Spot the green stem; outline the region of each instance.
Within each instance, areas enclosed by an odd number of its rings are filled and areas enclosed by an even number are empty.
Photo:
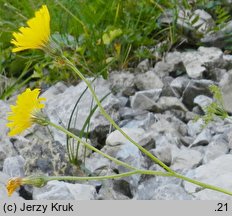
[[[63,56],[63,58],[66,62],[69,67],[85,82],[89,89],[97,104],[101,112],[105,117],[120,133],[128,140],[132,143],[142,152],[149,157],[158,164],[166,170],[171,173],[173,173],[175,172],[171,169],[161,161],[148,151],[132,139],[119,127],[105,110],[102,106],[95,92],[90,83],[82,74],[72,63],[72,62],[67,59],[67,58]]]
[[[107,176],[94,176],[90,177],[70,176],[45,176],[39,177],[41,181],[41,178],[43,183],[42,185],[44,185],[49,181],[54,180],[73,181],[86,181],[101,180],[114,179],[126,177],[137,174],[150,175],[160,176],[169,177],[174,177],[187,181],[196,185],[198,185],[204,188],[210,189],[219,192],[221,192],[228,195],[232,196],[232,192],[225,189],[208,184],[195,180],[189,178],[176,173],[165,172],[148,170],[136,170],[132,171],[119,174]],[[33,178],[36,179],[36,178],[37,177]],[[37,181],[32,182],[33,183]]]
[[[151,175],[160,175],[165,176],[174,177],[178,178],[191,183],[197,185],[201,186],[201,187],[209,189],[227,194],[232,196],[232,192],[228,190],[215,186],[201,182],[197,180],[192,179],[185,176],[181,175],[177,173],[164,173],[164,175],[163,175],[162,171],[161,173],[157,173],[157,171],[147,170],[142,170],[142,173],[140,174]]]
[[[49,125],[63,132],[67,135],[75,139],[79,142],[86,146],[89,149],[98,153],[108,159],[116,163],[117,164],[127,168],[131,170],[132,168],[132,170],[136,170],[136,168],[130,165],[115,158],[108,155],[94,147],[88,143],[84,141],[80,138],[72,133],[61,126],[55,124],[47,120],[43,120]]]
[[[204,188],[210,189],[216,191],[221,192],[225,194],[227,194],[231,196],[232,196],[232,192],[222,188],[208,184],[195,180],[179,174],[176,173],[172,176],[175,177],[179,178],[186,181],[187,181],[196,185],[198,185]]]
[[[99,180],[103,180],[112,179],[121,178],[129,176],[140,173],[139,170],[135,170],[135,171],[126,172],[121,174],[112,175],[108,176],[96,176],[88,177],[72,176],[47,176],[45,177],[46,181],[56,180],[73,181],[86,181]]]

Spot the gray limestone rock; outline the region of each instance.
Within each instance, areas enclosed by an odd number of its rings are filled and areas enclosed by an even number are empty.
[[[202,79],[200,80],[191,80],[191,82],[189,82],[183,93],[182,100],[182,102],[188,107],[186,108],[192,109],[194,105],[194,98],[199,95],[204,95],[212,97],[212,93],[210,92],[209,87],[210,85],[214,84],[214,82],[210,80],[206,80]]]
[[[180,76],[176,78],[170,83],[170,85],[171,87],[175,93],[176,96],[181,97],[184,90],[187,86],[190,81],[188,77],[184,76]]]
[[[229,42],[228,38],[230,38],[230,34],[232,30],[232,21],[230,20],[229,22],[225,23],[225,26],[221,29],[220,30],[215,32],[216,31],[211,31],[204,35],[204,36],[201,40],[202,43],[208,46],[213,46],[221,48],[225,48],[224,47],[229,45],[230,42]]]
[[[9,157],[5,159],[3,166],[3,172],[8,175],[12,177],[19,176],[19,177],[23,177],[24,175],[24,167],[25,159],[21,156],[17,156],[13,157]]]
[[[159,101],[158,99],[158,104],[161,108],[163,111],[168,110],[172,110],[172,109],[176,110],[180,110],[185,112],[189,111],[188,110],[185,106],[178,98],[174,97],[168,97],[162,96],[164,97],[160,97]]]
[[[195,169],[189,171],[186,175],[191,178],[217,186],[232,191],[232,184],[231,180],[232,172],[232,165],[231,167],[232,159],[232,155],[230,154],[226,154],[228,155],[223,155],[213,160],[209,161],[209,163],[200,166]],[[184,186],[185,190],[193,195],[198,199],[211,200],[217,199],[224,200],[232,199],[231,196],[226,195],[218,192],[212,191],[210,191],[206,189],[202,190],[203,189],[199,186],[195,185],[188,182],[184,182]]]
[[[75,104],[82,93],[85,89],[86,85],[82,82],[76,86],[72,86],[68,88],[62,93],[54,95],[50,97],[46,100],[45,112],[53,123],[67,127],[72,112]],[[78,104],[78,108],[75,113],[71,123],[71,128],[78,131],[82,129],[84,123],[90,112],[91,105],[93,100],[89,91],[86,91],[84,95]],[[117,109],[122,105],[122,101],[116,98],[112,95],[110,95],[101,103],[106,109],[109,114],[116,118],[118,118],[112,114],[115,114]],[[103,98],[105,96],[110,92],[109,83],[105,80],[99,78],[94,81],[95,91],[99,99]],[[99,110],[97,110],[93,115],[90,123],[89,132],[95,131],[96,127],[102,127],[104,128],[109,127],[109,122],[98,116],[100,115]],[[62,132],[57,130],[52,127],[49,127],[53,134],[55,140],[58,141],[64,145],[66,144],[66,135]],[[73,121],[76,117],[79,121]],[[45,92],[44,94],[49,94]]]
[[[199,151],[190,149],[188,148],[183,148],[181,149],[173,152],[173,159],[171,168],[175,170],[188,170],[199,166],[202,162],[203,156]]]
[[[185,191],[183,187],[181,185],[173,184],[167,184],[159,186],[156,190],[155,188],[154,194],[151,199],[154,200],[193,200],[193,197]]]
[[[232,197],[229,195],[211,190],[205,189],[204,189],[197,192],[192,195],[198,200],[218,200],[231,201],[232,199]],[[225,173],[227,174],[223,174],[214,179],[215,180],[210,181],[210,184],[223,188],[224,188],[230,191],[232,190],[232,185],[230,179],[232,178],[232,174],[230,173]],[[206,181],[205,181],[205,182],[209,183]]]
[[[205,154],[203,159],[203,163],[205,164],[209,163],[209,161],[213,160],[223,155],[228,154],[229,150],[229,146],[227,142],[223,139],[217,139],[212,141],[211,141],[207,147],[206,148]]]
[[[154,115],[153,114],[149,112],[149,113],[142,114],[137,116],[133,119],[125,124],[123,127],[128,128],[143,128],[144,130],[148,130],[151,126],[156,120]]]
[[[1,109],[0,116],[0,120],[1,118],[0,125],[0,129],[1,133],[0,136],[0,140],[6,139],[5,138],[9,130],[6,126],[7,120],[6,121],[7,115],[7,114],[10,110],[10,106],[6,103],[4,101],[0,100],[0,111]]]
[[[101,150],[108,154],[120,160],[140,169],[144,168],[145,164],[144,158],[143,158],[142,154],[138,148],[124,137],[119,131],[115,131],[110,134],[109,135],[106,140],[106,146]],[[139,144],[142,139],[142,135],[144,134],[144,130],[140,128],[122,128],[125,133],[135,141]],[[126,182],[127,182],[132,186],[131,190],[135,190],[138,184],[140,177],[140,175],[132,175],[134,176],[126,177]],[[119,172],[120,173],[124,172],[127,170],[123,167],[117,165],[116,168]]]
[[[49,88],[49,90],[48,90],[43,93],[43,97],[47,98],[48,99],[54,97],[56,95],[58,95],[64,92],[68,87],[62,82],[59,82]]]
[[[127,200],[131,199],[132,195],[129,186],[125,184],[123,188],[122,184],[123,186],[123,183],[120,184],[120,182],[116,183],[114,187],[115,180],[106,180],[108,181],[103,181],[101,185],[100,191],[98,192],[97,197],[96,199],[101,200]],[[121,188],[117,186],[121,186]]]
[[[83,184],[74,184],[58,181],[51,181],[47,183],[47,185],[41,188],[33,188],[33,199],[36,200],[91,200],[95,199],[96,193],[95,187],[91,185]]]
[[[202,145],[208,145],[210,142],[212,137],[211,135],[211,131],[210,133],[209,129],[206,128],[204,129],[199,133],[194,141],[191,145],[190,147],[192,147]]]
[[[209,97],[204,95],[199,95],[194,98],[194,103],[198,105],[204,112],[206,108],[206,107],[210,105],[213,101],[212,98]]]
[[[154,71],[150,70],[145,73],[140,73],[136,75],[135,79],[135,83],[136,87],[140,90],[158,89],[162,89],[163,85],[162,81]]]
[[[200,134],[203,128],[203,125],[204,123],[202,119],[197,119],[199,120],[195,121],[192,120],[187,123],[188,136],[189,134],[191,137],[195,137],[199,134]]]
[[[166,144],[167,145],[159,145],[157,148],[150,150],[150,152],[165,164],[169,166],[171,165],[172,159],[172,151],[170,145]]]
[[[224,106],[227,112],[228,112],[232,113],[232,88],[231,84],[232,80],[232,70],[231,70],[227,72],[222,78],[219,84],[219,85],[221,89],[223,98]]]
[[[113,92],[120,93],[121,93],[126,96],[130,96],[134,94],[135,92],[135,86],[134,81],[135,83],[135,78],[134,74],[126,71],[119,72],[115,71],[113,71],[109,76],[110,88]]]
[[[25,160],[24,170],[26,175],[37,174],[41,174],[41,173],[49,175],[72,175],[76,174],[76,170],[75,167],[70,164],[68,160],[68,156],[66,150],[66,146],[61,145],[59,142],[48,140],[50,139],[44,140],[34,139],[34,140],[28,143],[24,148],[20,149],[19,150],[20,153]]]
[[[184,69],[181,57],[181,53],[179,52],[171,52],[166,55],[166,57],[161,61],[156,63],[154,70],[155,74],[160,75],[158,76],[162,77],[169,74],[169,73],[177,71],[185,71],[185,69]]]
[[[149,59],[146,59],[142,61],[137,65],[137,68],[141,70],[143,72],[148,71],[148,70],[150,66]]]
[[[136,92],[136,94],[130,98],[131,101],[131,105],[132,109],[149,110],[153,109],[153,106],[155,106],[156,102],[158,99],[160,95],[162,90],[160,89],[151,89],[153,90],[148,90]]]

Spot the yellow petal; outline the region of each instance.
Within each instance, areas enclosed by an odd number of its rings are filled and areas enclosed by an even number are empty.
[[[50,37],[50,17],[48,9],[46,5],[42,5],[42,6],[39,10],[35,12],[35,17],[31,18],[27,22],[28,27],[21,27],[19,28],[19,32],[14,32],[13,35],[14,38],[10,42],[16,46],[11,50],[14,52],[16,52],[29,49],[43,49],[49,43]]]

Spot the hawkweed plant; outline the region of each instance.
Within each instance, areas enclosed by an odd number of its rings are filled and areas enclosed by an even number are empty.
[[[201,187],[210,189],[230,195],[232,195],[231,191],[201,182],[184,176],[177,173],[171,169],[156,157],[132,139],[119,127],[105,110],[97,96],[91,84],[69,59],[65,57],[60,49],[57,49],[61,52],[57,52],[56,48],[59,47],[50,37],[50,16],[46,5],[44,5],[35,13],[35,17],[27,21],[28,27],[22,27],[19,29],[19,33],[13,33],[14,39],[10,42],[16,46],[13,50],[13,52],[17,52],[29,49],[41,49],[47,54],[52,56],[56,60],[60,61],[65,66],[74,71],[86,84],[102,114],[124,137],[138,148],[143,153],[156,163],[162,167],[165,171],[157,171],[138,169],[103,152],[94,147],[63,127],[50,122],[46,116],[39,114],[41,109],[45,106],[40,102],[46,99],[42,98],[39,98],[39,89],[32,90],[28,89],[20,95],[18,97],[15,106],[11,106],[11,111],[7,120],[11,121],[7,125],[10,129],[9,135],[15,135],[20,133],[31,126],[34,123],[51,126],[63,132],[70,137],[75,139],[89,149],[96,152],[106,158],[117,164],[126,168],[127,172],[114,175],[106,176],[79,177],[73,176],[40,176],[16,177],[9,179],[7,185],[8,195],[10,196],[19,186],[28,184],[37,187],[45,186],[48,181],[55,180],[83,181],[112,179],[125,177],[137,174],[150,175],[155,175],[179,178],[197,185]],[[24,118],[19,115],[23,114]]]

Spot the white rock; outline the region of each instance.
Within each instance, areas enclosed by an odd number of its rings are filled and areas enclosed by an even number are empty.
[[[77,100],[87,86],[82,82],[76,86],[72,86],[68,88],[62,93],[51,96],[51,98],[47,98],[46,103],[44,111],[48,116],[51,121],[56,124],[60,124],[65,127],[67,127],[71,113]],[[92,101],[91,93],[87,90],[87,91],[78,105],[79,109],[78,108],[77,118],[78,120],[74,128],[81,130],[82,127],[86,119],[89,114]],[[100,79],[95,80],[94,85],[96,86],[95,91],[99,98],[100,99],[110,92],[109,88],[109,84],[106,80]],[[54,139],[65,145],[66,143],[66,135],[58,130],[51,127],[50,128],[54,135]],[[90,124],[90,131],[95,127],[98,121],[93,121],[94,118],[99,115],[99,110],[93,114],[92,120]],[[108,102],[112,99],[109,95],[103,102],[103,106],[108,104]],[[109,124],[106,120],[103,124]],[[50,93],[44,92],[45,95]],[[40,96],[43,97],[43,94]]]
[[[42,95],[44,97],[48,100],[50,100],[50,99],[55,97],[55,96],[60,94],[64,92],[67,88],[67,87],[63,82],[59,82],[57,83],[53,86],[50,87],[49,90],[45,91]]]
[[[187,174],[188,177],[216,186],[232,191],[232,183],[231,179],[232,175],[232,165],[231,167],[232,160],[232,156],[231,154],[227,154],[219,157],[214,160],[212,160],[207,164],[201,166],[193,170],[190,170]],[[223,195],[218,192],[209,192],[206,199],[206,194],[202,195],[203,191],[202,192],[199,196],[199,198],[204,199],[210,200],[215,198],[218,197],[218,199],[232,199],[231,195],[230,197],[226,195],[222,197],[220,196]],[[197,192],[201,187],[188,182],[184,182],[184,184],[185,190],[192,194],[197,196]]]
[[[196,120],[198,121],[194,121],[192,120],[187,123],[188,134],[193,137],[195,137],[202,131],[202,127],[204,124],[203,120],[201,119]]]
[[[137,69],[138,68],[142,71],[147,71],[148,70],[150,66],[149,61],[149,59],[146,59],[142,61],[137,65]]]
[[[184,148],[172,153],[173,154],[173,159],[171,168],[175,170],[179,170],[190,169],[197,167],[202,161],[203,156],[202,155],[199,151],[194,150],[186,148]]]
[[[223,98],[224,106],[226,110],[226,111],[231,113],[232,111],[232,84],[231,86],[232,78],[232,70],[229,70],[223,77],[219,83],[219,85],[221,88]]]
[[[219,192],[207,189],[204,189],[198,192],[193,194],[197,200],[223,200],[227,201],[232,200],[232,196],[231,195],[227,195]],[[232,185],[231,181],[230,181],[232,177],[232,173],[228,173],[219,176],[210,182],[210,184],[220,187],[221,187],[230,191],[232,191]]]
[[[8,175],[12,177],[18,176],[20,177],[24,176],[24,165],[25,161],[23,157],[21,156],[17,156],[13,157],[9,157],[4,160],[3,168],[3,172]]]
[[[158,99],[161,93],[162,89],[154,89],[150,90],[147,90],[136,92],[135,95],[130,97],[131,103],[132,110],[133,109],[147,110],[152,109],[152,108],[155,104],[155,103]]]
[[[67,183],[59,181],[51,181],[47,183],[47,185],[41,188],[33,188],[33,199],[36,200],[91,200],[95,198],[96,192],[95,187],[91,185],[81,184],[75,184]]]
[[[145,73],[140,73],[136,76],[135,80],[135,84],[138,89],[141,90],[158,89],[162,89],[163,85],[163,82],[161,80],[154,71],[148,71]]]
[[[223,55],[223,53],[219,48],[211,47],[199,47],[197,51],[186,52],[182,53],[182,60],[185,67],[187,73],[190,78],[202,78],[203,73],[206,69],[204,65],[205,63],[214,62],[215,62],[222,59]]]
[[[117,130],[109,134],[106,140],[106,145],[112,146],[123,145],[129,143],[131,143]],[[141,140],[141,136],[143,135],[145,131],[141,128],[122,128],[123,131],[132,139],[137,142],[139,142]]]
[[[206,107],[212,103],[213,102],[212,98],[209,97],[204,95],[198,95],[198,96],[194,98],[194,103],[198,105],[200,107],[201,107],[202,110],[205,111]]]
[[[203,161],[205,164],[212,160],[216,159],[216,158],[226,154],[229,152],[229,147],[227,142],[226,144],[226,141],[218,139],[209,143],[209,144],[206,148],[205,154],[203,160]]]
[[[170,83],[171,88],[175,91],[175,93],[178,97],[182,97],[181,96],[184,90],[189,82],[189,79],[186,77],[180,76],[176,78]]]
[[[143,169],[144,167],[144,159],[140,150],[133,144],[129,141],[118,131],[115,131],[110,134],[109,135],[106,140],[106,146],[101,150],[103,151],[110,155],[139,169]],[[143,134],[144,134],[144,130],[140,128],[122,128],[122,129],[128,136],[139,144]],[[141,175],[134,175],[126,178],[130,185],[131,185],[136,188],[139,182],[140,176]],[[118,169],[120,173],[125,172],[125,168],[121,166],[117,166],[117,170]]]
[[[158,99],[158,104],[161,108],[161,109],[165,111],[166,110],[174,109],[179,110],[186,112],[189,110],[185,107],[185,106],[178,98],[174,97],[168,97],[162,96],[164,97],[160,97],[159,101]]]
[[[212,137],[210,132],[207,128],[203,130],[202,131],[200,134],[199,133],[193,143],[190,146],[190,147],[202,145],[206,145],[210,143],[208,142],[210,142]]]

